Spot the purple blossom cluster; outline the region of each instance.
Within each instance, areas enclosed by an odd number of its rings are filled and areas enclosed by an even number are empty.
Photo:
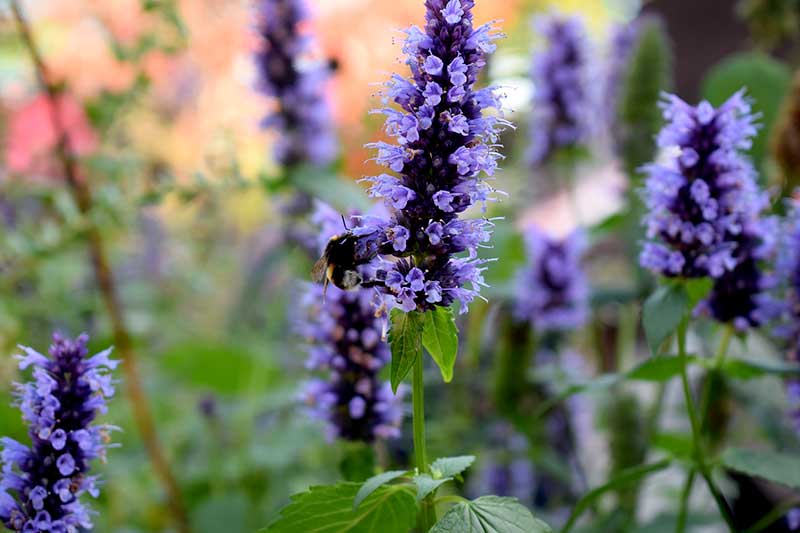
[[[529,457],[529,448],[527,440],[524,436],[518,433],[508,424],[503,423],[494,426],[492,438],[496,443],[492,450],[482,455],[483,460],[476,476],[470,480],[469,491],[474,497],[489,494],[513,497],[528,505],[533,503],[536,485],[536,478],[533,464]]]
[[[534,84],[533,108],[531,118],[531,142],[528,157],[532,167],[539,167],[547,163],[558,151],[586,145],[591,133],[592,101],[589,80],[589,50],[585,28],[579,18],[550,15],[534,18],[534,28],[546,41],[546,46],[534,56],[531,74]]]
[[[383,339],[384,319],[376,315],[376,308],[381,296],[373,290],[365,288],[348,291],[329,286],[324,296],[322,286],[309,284],[304,286],[304,293],[301,301],[302,315],[297,319],[295,329],[307,342],[308,359],[305,366],[310,370],[328,372],[327,379],[314,379],[305,385],[302,395],[312,417],[327,422],[329,439],[338,438],[371,442],[378,438],[387,439],[399,437],[404,413],[403,397],[406,391],[402,385],[395,396],[389,383],[378,380],[378,374],[391,358],[389,346]],[[319,249],[323,249],[329,238],[341,230],[342,219],[329,207],[319,204],[313,215],[313,221],[320,229]],[[365,220],[359,216],[351,216],[348,224],[356,230]]]
[[[517,319],[528,321],[539,331],[556,331],[576,329],[583,325],[588,315],[589,286],[581,262],[586,243],[584,232],[578,230],[561,240],[550,237],[537,227],[531,226],[525,230],[525,240],[528,258],[525,266],[521,268],[516,277],[516,297],[514,313]]]
[[[662,104],[666,124],[658,136],[659,147],[669,150],[665,162],[646,165],[647,180],[643,195],[648,211],[644,221],[650,241],[645,243],[640,258],[641,265],[664,276],[690,278],[712,277],[715,283],[710,296],[700,307],[719,321],[732,323],[740,330],[763,323],[762,297],[768,281],[758,264],[773,251],[770,227],[772,221],[760,215],[768,204],[768,198],[756,185],[754,168],[741,152],[750,148],[756,129],[750,104],[741,90],[716,109],[707,100],[693,107],[676,96],[668,94]]]
[[[605,70],[604,107],[606,114],[606,129],[611,135],[618,136],[616,129],[621,95],[628,71],[629,63],[637,42],[640,27],[637,20],[628,23],[615,25],[611,31],[609,47]]]
[[[284,166],[306,163],[322,166],[329,164],[336,157],[337,147],[331,114],[324,96],[324,86],[331,73],[328,64],[312,64],[306,57],[310,43],[309,37],[300,33],[300,25],[308,17],[303,0],[261,0],[258,8],[257,21],[257,30],[262,42],[255,56],[259,77],[258,88],[267,95],[276,99],[277,109],[265,118],[263,126],[276,129],[280,134],[274,150],[275,159]]]
[[[371,196],[383,198],[391,213],[389,217],[361,231],[372,239],[380,235],[379,254],[397,257],[397,262],[385,262],[372,282],[390,297],[389,303],[408,311],[422,311],[459,302],[463,313],[483,284],[482,272],[486,261],[477,258],[477,248],[490,239],[491,222],[484,219],[464,219],[459,216],[474,204],[495,200],[494,191],[485,180],[494,175],[500,155],[496,150],[499,130],[510,124],[501,117],[500,99],[493,87],[475,90],[474,85],[486,62],[485,57],[495,49],[493,42],[499,37],[490,24],[473,28],[473,0],[426,0],[426,29],[414,26],[408,29],[403,48],[411,74],[409,80],[396,74],[385,84],[384,103],[393,102],[400,108],[388,107],[376,111],[386,115],[386,132],[397,140],[395,144],[381,142],[367,145],[377,151],[376,161],[394,172],[368,178]],[[493,108],[496,113],[484,113]]]
[[[16,385],[17,403],[29,428],[30,447],[9,438],[2,438],[2,476],[0,480],[0,522],[14,532],[76,533],[92,527],[90,512],[79,499],[85,493],[98,497],[97,477],[88,475],[90,460],[104,457],[111,426],[92,424],[97,415],[106,412],[106,399],[113,395],[114,388],[110,372],[118,363],[109,359],[111,348],[88,358],[87,337],[84,333],[73,341],[55,334],[48,357],[23,346],[24,355],[18,355],[20,370],[32,368],[33,381]]]

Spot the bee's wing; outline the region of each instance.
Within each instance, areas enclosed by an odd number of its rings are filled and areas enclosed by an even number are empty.
[[[311,272],[311,276],[313,281],[317,283],[323,282],[326,278],[326,273],[328,264],[327,255],[323,253],[323,256],[319,258],[313,266]]]

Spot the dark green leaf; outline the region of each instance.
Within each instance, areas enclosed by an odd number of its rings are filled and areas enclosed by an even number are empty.
[[[281,510],[280,517],[261,531],[266,533],[408,533],[416,522],[417,508],[416,501],[411,487],[402,485],[380,487],[360,505],[357,511],[353,510],[353,502],[360,484],[350,483],[341,483],[336,485],[311,487],[308,491],[292,496],[291,502]]]
[[[800,365],[790,363],[778,360],[760,360],[741,358],[730,358],[725,360],[722,367],[722,371],[730,377],[737,379],[747,380],[760,377],[767,375],[772,375],[780,377],[800,377]]]
[[[671,463],[670,459],[666,459],[655,463],[637,466],[622,471],[614,478],[605,484],[598,487],[590,491],[583,496],[574,507],[569,519],[560,533],[568,533],[586,509],[590,507],[595,501],[607,492],[637,482],[641,479],[655,472],[668,468]]]
[[[450,477],[454,477],[460,474],[471,466],[475,460],[475,456],[458,456],[454,457],[439,458],[431,464],[431,470],[434,478]]]
[[[727,467],[733,470],[781,484],[796,489],[800,489],[800,459],[796,456],[769,451],[734,448],[729,448],[721,455],[721,462]]]
[[[435,526],[431,529],[429,533],[549,533],[553,530],[544,522],[534,517],[528,509],[519,503],[516,499],[493,496],[485,496],[472,501],[459,503],[449,510]]]
[[[626,373],[625,377],[630,380],[656,382],[664,382],[680,374],[682,364],[680,358],[674,355],[663,355],[649,358]],[[690,363],[696,361],[696,357],[690,356],[687,361]]]
[[[407,471],[388,471],[372,477],[365,481],[361,486],[353,502],[353,509],[355,510],[359,507],[361,503],[380,487],[397,478],[401,477],[407,473]]]
[[[451,308],[438,306],[434,310],[425,312],[423,318],[422,342],[440,369],[444,382],[450,382],[453,377],[453,371],[458,349],[458,333]]]
[[[414,477],[413,480],[417,487],[417,493],[416,498],[419,503],[421,501],[426,497],[437,489],[443,484],[453,480],[452,477],[443,478],[439,479],[435,479],[428,474],[422,474]]]
[[[676,330],[686,314],[688,307],[688,298],[685,288],[680,284],[673,283],[659,287],[645,302],[643,312],[643,324],[648,344],[653,355],[657,355],[660,347],[665,340]]]
[[[422,318],[420,313],[414,311],[406,313],[396,308],[391,311],[390,318],[391,325],[388,336],[392,354],[391,374],[390,380],[393,391],[396,392],[399,385],[410,371],[422,353],[421,337],[422,333]]]

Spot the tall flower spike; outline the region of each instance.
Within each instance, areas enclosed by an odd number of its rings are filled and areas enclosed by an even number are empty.
[[[629,68],[631,57],[635,50],[639,33],[639,25],[637,20],[627,23],[614,26],[611,31],[604,76],[605,81],[603,104],[603,109],[606,114],[606,131],[615,139],[615,145],[622,144],[618,130],[618,119],[621,98]]]
[[[283,165],[306,163],[322,166],[329,164],[336,156],[337,148],[330,111],[324,96],[324,86],[331,72],[327,65],[311,64],[305,61],[309,46],[310,38],[300,33],[300,26],[306,18],[306,10],[303,0],[261,0],[259,5],[257,30],[263,42],[255,56],[259,77],[259,87],[266,95],[276,98],[278,108],[264,119],[264,126],[277,129],[280,135],[275,147],[275,159]]]
[[[592,113],[588,69],[588,47],[585,29],[579,18],[549,15],[534,18],[534,29],[546,40],[546,46],[534,55],[531,75],[534,83],[533,109],[531,117],[531,144],[528,155],[532,167],[539,167],[545,164],[560,150],[584,146],[589,139],[591,129],[590,118]]]
[[[385,98],[394,102],[399,108],[385,108],[377,111],[386,115],[386,132],[397,140],[396,144],[376,143],[367,146],[377,149],[376,161],[399,175],[385,174],[364,179],[372,183],[370,195],[383,198],[392,213],[389,219],[362,231],[384,235],[380,253],[397,257],[399,261],[385,264],[372,282],[391,297],[389,302],[407,311],[422,311],[459,302],[463,313],[483,284],[483,260],[477,259],[477,247],[489,240],[491,222],[484,219],[464,219],[459,216],[474,204],[495,200],[494,191],[484,180],[494,174],[500,154],[496,151],[499,129],[510,124],[500,116],[500,99],[494,88],[475,89],[474,85],[489,53],[496,49],[493,43],[499,36],[489,24],[473,28],[473,0],[426,0],[426,30],[410,27],[403,47],[411,74],[410,80],[395,74],[386,84]],[[497,112],[484,114],[490,108]]]
[[[110,426],[92,424],[97,415],[106,411],[106,400],[115,393],[110,372],[118,363],[109,359],[110,348],[89,358],[85,333],[72,341],[55,334],[48,357],[23,346],[24,355],[18,356],[21,371],[32,367],[33,381],[16,385],[17,402],[28,425],[32,446],[28,447],[10,438],[2,438],[2,476],[0,480],[0,521],[14,532],[76,533],[92,527],[90,512],[79,499],[87,492],[94,497],[98,496],[97,477],[88,475],[91,460],[104,457]]]
[[[296,331],[307,340],[308,359],[305,366],[310,370],[328,372],[327,380],[316,379],[305,384],[302,396],[312,416],[328,423],[328,437],[371,442],[378,438],[386,439],[399,437],[404,413],[403,397],[406,389],[402,386],[395,396],[389,383],[378,380],[378,374],[390,359],[389,347],[382,339],[383,320],[376,315],[375,306],[378,295],[372,290],[363,288],[346,292],[330,285],[325,296],[321,286],[306,284],[301,302],[302,313],[296,322]],[[342,219],[330,207],[319,204],[314,215],[314,221],[321,230],[320,250],[324,247],[330,237],[341,230]],[[350,218],[348,228],[358,228],[364,219],[356,216]]]
[[[640,258],[641,265],[667,277],[714,278],[714,286],[708,299],[701,304],[698,311],[705,311],[718,321],[732,323],[740,330],[759,325],[764,319],[761,300],[768,281],[758,265],[772,250],[770,219],[762,219],[761,214],[768,204],[768,198],[756,185],[754,168],[741,152],[750,147],[756,128],[749,103],[741,90],[716,109],[706,101],[692,107],[674,95],[666,96],[662,106],[667,123],[658,136],[658,146],[672,150],[665,164],[652,163],[644,168],[648,176],[643,196],[649,211],[644,220],[650,242],[645,243]]]
[[[514,311],[517,319],[531,322],[534,328],[541,331],[570,330],[578,328],[584,324],[588,314],[588,283],[581,265],[581,261],[585,245],[585,235],[579,230],[561,240],[551,238],[534,225],[525,230],[525,240],[528,258],[527,263],[517,274],[516,283],[516,298]]]
[[[782,230],[779,251],[776,262],[776,280],[780,280],[780,284],[776,289],[776,297],[773,301],[776,326],[776,335],[784,341],[787,351],[787,358],[791,361],[800,363],[800,203],[796,201],[790,208]],[[790,379],[787,383],[787,390],[791,420],[796,431],[800,436],[800,379]]]

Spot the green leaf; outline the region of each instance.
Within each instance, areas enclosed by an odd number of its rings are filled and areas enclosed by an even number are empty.
[[[352,180],[342,176],[338,176],[324,169],[317,168],[306,164],[294,170],[289,177],[290,183],[313,197],[321,200],[342,212],[346,212],[355,208],[362,211],[368,210],[370,206],[368,199],[362,188]]]
[[[453,480],[452,477],[443,478],[439,479],[435,479],[428,474],[421,474],[414,477],[413,480],[417,487],[417,493],[416,498],[418,503],[437,489],[443,484]]]
[[[437,306],[434,310],[425,312],[423,318],[422,342],[440,369],[444,381],[448,383],[452,380],[454,367],[458,350],[458,332],[453,315],[452,308]]]
[[[722,453],[721,462],[727,467],[733,470],[781,484],[796,489],[800,489],[800,459],[796,456],[769,451],[743,449],[739,448],[729,448]]]
[[[430,533],[549,533],[553,530],[544,522],[534,517],[529,510],[513,498],[509,498],[493,496],[485,496],[472,501],[459,503],[450,509],[430,531]]]
[[[388,337],[392,354],[391,375],[390,379],[393,391],[396,393],[399,385],[408,374],[421,354],[422,350],[421,340],[422,328],[422,317],[420,313],[414,311],[406,313],[399,309],[395,308],[390,313],[391,326]]]
[[[363,482],[370,478],[375,472],[375,455],[373,447],[363,442],[353,442],[347,444],[344,448],[343,456],[338,467],[345,481]]]
[[[768,138],[775,120],[779,115],[781,103],[790,86],[791,72],[787,65],[776,60],[763,53],[754,52],[734,53],[725,58],[710,70],[702,83],[702,95],[717,107],[736,91],[742,88],[746,88],[748,96],[752,99],[753,111],[761,114],[758,122],[762,125],[753,141],[753,146],[750,152],[757,166],[761,168],[767,154]]]
[[[630,380],[653,382],[664,382],[680,374],[682,365],[681,359],[674,355],[663,355],[649,358],[626,373],[625,377]],[[690,363],[698,359],[691,355],[686,361]]]
[[[367,479],[361,486],[353,502],[353,509],[355,510],[359,507],[361,503],[380,487],[397,478],[401,477],[407,473],[407,471],[388,471]]]
[[[637,482],[641,479],[655,472],[663,470],[669,467],[671,462],[668,458],[658,462],[634,467],[621,471],[618,475],[608,482],[586,493],[576,504],[570,516],[561,533],[568,533],[586,509],[590,507],[593,503],[607,492]]]
[[[713,282],[711,278],[697,278],[683,281],[689,300],[688,307],[690,310],[695,308],[697,304],[708,296],[713,286]]]
[[[407,533],[416,523],[417,507],[412,489],[406,485],[384,486],[379,488],[362,503],[357,510],[353,510],[352,504],[360,485],[353,483],[340,483],[336,485],[311,487],[308,491],[292,496],[290,503],[281,510],[279,519],[260,531],[268,533]]]
[[[470,455],[471,456],[461,456],[442,458],[436,459],[430,466],[434,478],[453,477],[459,475],[471,466],[474,462],[476,458]]]
[[[771,375],[782,377],[800,377],[800,365],[778,360],[758,360],[747,358],[730,358],[725,360],[722,367],[722,371],[731,378],[745,380]]]
[[[233,533],[246,533],[254,530],[254,524],[248,524],[248,517],[252,516],[252,508],[249,497],[244,493],[239,491],[221,493],[201,501],[192,511],[191,522],[193,531],[200,533],[215,533],[222,531]]]
[[[694,448],[691,435],[683,433],[662,432],[656,435],[653,439],[653,446],[667,452],[675,458],[686,461],[691,461],[694,452]]]
[[[661,345],[678,327],[687,312],[689,299],[684,286],[680,284],[674,283],[659,287],[645,302],[643,310],[643,324],[648,344],[653,355],[657,355]]]

